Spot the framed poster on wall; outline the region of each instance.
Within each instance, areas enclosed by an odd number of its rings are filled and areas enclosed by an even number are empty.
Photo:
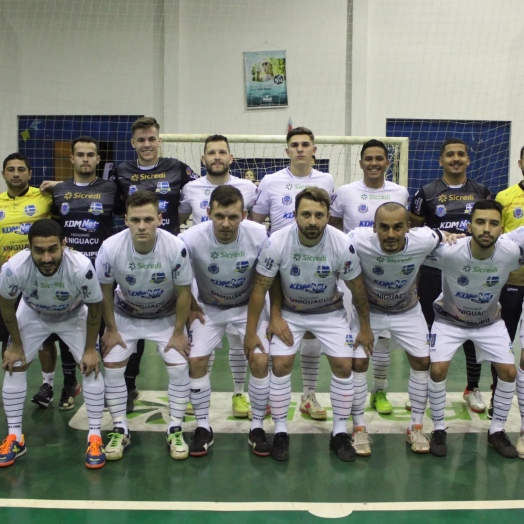
[[[247,109],[280,108],[288,107],[287,83],[286,78],[286,51],[254,51],[244,53],[245,81],[246,103]]]

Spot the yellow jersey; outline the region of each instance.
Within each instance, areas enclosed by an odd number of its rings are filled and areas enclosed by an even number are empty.
[[[28,247],[27,234],[32,223],[39,219],[51,217],[52,195],[42,194],[38,188],[29,187],[27,191],[21,195],[16,197],[10,197],[7,191],[0,194],[0,266],[4,264],[11,256]]]
[[[498,193],[496,199],[504,207],[502,216],[504,227],[504,232],[510,232],[524,225],[524,190],[520,184],[516,184]]]

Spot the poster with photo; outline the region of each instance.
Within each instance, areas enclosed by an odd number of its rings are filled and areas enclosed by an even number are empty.
[[[255,52],[244,52],[246,101],[247,109],[280,108],[288,107],[288,101],[286,75],[286,51],[253,51]]]

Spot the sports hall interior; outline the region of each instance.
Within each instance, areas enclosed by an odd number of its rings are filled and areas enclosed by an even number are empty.
[[[470,173],[495,191],[521,181],[517,155],[524,144],[524,45],[524,2],[517,0],[232,0],[0,0],[0,157],[22,149],[45,124],[19,125],[29,114],[34,121],[82,121],[80,132],[97,136],[99,116],[153,115],[160,121],[162,134],[286,135],[288,125],[309,127],[317,136],[404,137],[410,137],[408,184],[411,197],[422,182],[439,176],[438,150],[443,139],[458,135],[474,145]],[[131,417],[142,421],[124,458],[95,471],[84,467],[85,430],[82,426],[82,395],[74,410],[40,409],[29,402],[41,381],[38,361],[31,366],[24,420],[28,451],[14,466],[0,470],[0,523],[92,523],[222,523],[229,522],[318,523],[329,517],[338,522],[406,522],[416,518],[431,522],[512,522],[524,515],[524,463],[518,459],[507,462],[485,443],[489,419],[469,411],[461,397],[465,382],[464,354],[459,350],[451,365],[448,381],[449,452],[446,458],[412,454],[404,439],[409,366],[402,350],[393,350],[388,380],[395,413],[381,416],[369,412],[373,455],[347,464],[330,455],[328,446],[331,421],[315,422],[297,412],[292,412],[290,460],[284,463],[254,456],[247,444],[248,422],[231,420],[226,406],[232,383],[225,340],[217,355],[211,378],[214,395],[210,403],[224,420],[211,451],[205,457],[173,462],[166,451],[164,431],[166,371],[151,345],[147,345],[137,385],[142,394]],[[282,108],[246,109],[243,52],[286,50],[288,105]],[[323,359],[317,392],[329,404],[329,367]],[[336,186],[358,179],[360,172],[356,161],[336,179]],[[513,440],[520,428],[520,418],[515,398],[507,430]],[[26,154],[35,159],[52,146],[44,135]],[[490,366],[484,363],[480,385],[485,398],[489,398]],[[298,358],[293,373],[293,394],[302,390]],[[55,177],[53,169],[39,168],[33,174],[35,181]],[[163,156],[175,156],[176,147],[165,142]],[[235,144],[231,153],[241,158],[242,144]],[[184,431],[194,430],[194,420],[187,418]],[[0,433],[5,433],[6,425],[2,407]],[[425,431],[431,431],[431,419],[425,416]],[[521,357],[517,337],[514,357]],[[100,139],[110,141],[110,129]]]

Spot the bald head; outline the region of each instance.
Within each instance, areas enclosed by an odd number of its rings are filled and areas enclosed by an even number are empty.
[[[380,205],[375,214],[374,227],[374,231],[377,235],[382,250],[387,253],[393,254],[401,251],[405,246],[405,236],[409,229],[409,218],[408,213],[405,207],[397,203],[391,202]]]

